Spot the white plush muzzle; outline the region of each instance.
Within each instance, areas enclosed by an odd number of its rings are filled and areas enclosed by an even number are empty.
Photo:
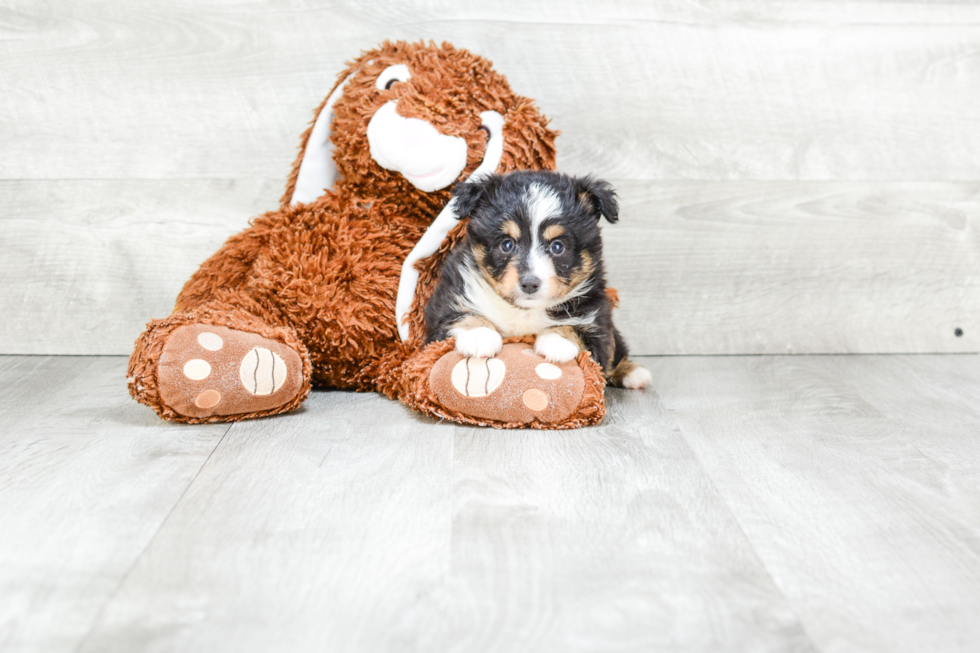
[[[402,174],[410,183],[423,192],[433,192],[447,187],[455,181],[466,166],[467,146],[465,139],[442,134],[431,124],[423,120],[401,117],[396,111],[397,101],[389,101],[374,114],[368,125],[367,134],[372,158],[383,168]]]

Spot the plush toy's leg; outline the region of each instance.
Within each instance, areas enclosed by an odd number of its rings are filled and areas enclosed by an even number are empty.
[[[272,326],[252,313],[237,309],[228,309],[225,301],[220,308],[206,304],[190,311],[176,313],[165,319],[153,321],[139,338],[129,364],[128,378],[130,394],[138,401],[151,407],[165,419],[191,423],[239,420],[285,412],[298,407],[310,390],[311,366],[307,351],[292,329]]]
[[[605,380],[600,367],[585,351],[575,360],[560,364],[549,363],[533,352],[533,339],[507,339],[500,354],[493,358],[465,358],[454,350],[454,340],[429,344],[405,365],[404,373],[414,380],[414,388],[402,398],[407,404],[428,414],[463,423],[508,428],[568,429],[599,423],[605,414],[604,397]]]

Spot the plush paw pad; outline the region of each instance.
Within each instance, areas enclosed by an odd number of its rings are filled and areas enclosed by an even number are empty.
[[[243,386],[250,394],[258,396],[267,396],[275,393],[283,386],[287,378],[288,370],[286,364],[278,354],[264,347],[253,347],[245,356],[240,363],[239,372],[239,378]]]
[[[170,334],[162,352],[158,369],[158,384],[161,398],[167,406],[181,415],[198,418],[233,415],[266,411],[284,405],[296,397],[303,385],[303,366],[299,354],[288,346],[255,334],[211,325],[193,324],[180,327]]]
[[[576,344],[565,338],[557,333],[544,333],[536,337],[534,348],[535,352],[550,362],[555,363],[562,363],[570,361],[576,358],[580,350]]]
[[[464,357],[457,351],[447,353],[437,361],[429,376],[430,387],[443,406],[451,411],[477,418],[517,424],[535,421],[546,423],[560,422],[575,411],[582,399],[584,390],[584,376],[576,360],[556,364],[548,362],[524,344],[512,343],[503,346],[495,358]]]
[[[493,393],[502,383],[506,373],[506,364],[498,358],[485,358],[469,357],[461,359],[453,368],[451,379],[453,387],[462,395],[469,397],[482,397]]]

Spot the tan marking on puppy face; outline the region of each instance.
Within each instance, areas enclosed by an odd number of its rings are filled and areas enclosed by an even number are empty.
[[[581,263],[579,267],[573,271],[568,280],[564,280],[557,276],[552,276],[547,280],[549,292],[553,298],[560,298],[565,296],[573,289],[590,278],[595,270],[595,265],[591,255],[587,252],[583,252],[581,256]]]
[[[484,265],[486,254],[486,249],[481,245],[474,245],[471,250],[473,254],[474,259],[478,266],[482,268]]]
[[[519,239],[521,234],[519,225],[513,220],[508,220],[503,223],[502,228],[503,232],[515,240]]]
[[[489,269],[482,264],[478,267],[484,278],[498,295],[509,300],[516,296],[520,277],[516,262],[510,262],[499,279],[493,277]]]
[[[549,241],[559,237],[565,233],[565,227],[559,224],[552,224],[545,228],[543,235],[545,239]]]

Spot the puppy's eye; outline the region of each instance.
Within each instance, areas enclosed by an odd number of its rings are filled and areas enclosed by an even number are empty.
[[[492,135],[490,128],[485,125],[481,125],[478,129],[478,131],[482,131],[485,132],[488,141],[491,139]]]
[[[401,80],[392,78],[394,79],[389,80],[385,85],[385,90],[390,90],[395,84],[400,82]]]
[[[565,247],[561,240],[556,240],[551,243],[550,248],[550,252],[554,255],[559,255],[565,251]]]
[[[514,250],[515,244],[513,240],[509,238],[507,238],[500,243],[500,248],[503,252],[508,253],[512,252]]]

